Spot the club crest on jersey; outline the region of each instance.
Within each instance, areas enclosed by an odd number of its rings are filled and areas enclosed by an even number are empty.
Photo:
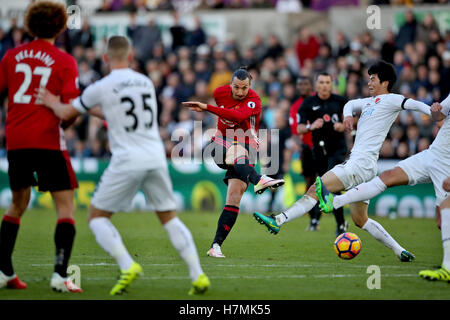
[[[254,109],[256,105],[255,102],[251,101],[250,100],[247,104],[248,107],[252,109]]]
[[[380,103],[381,98],[377,97],[375,100],[376,105],[379,101]]]

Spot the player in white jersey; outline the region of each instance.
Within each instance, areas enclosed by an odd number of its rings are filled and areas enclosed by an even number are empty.
[[[421,102],[406,98],[401,95],[390,93],[396,79],[395,69],[392,65],[383,61],[379,61],[370,67],[368,71],[369,77],[368,85],[371,98],[351,100],[344,107],[344,124],[347,131],[353,130],[353,112],[361,110],[361,115],[357,125],[356,138],[349,159],[342,164],[337,165],[322,176],[317,178],[316,184],[310,187],[305,195],[285,211],[277,215],[265,216],[255,212],[254,217],[259,223],[264,224],[273,233],[278,233],[282,224],[302,216],[318,203],[316,192],[320,195],[324,185],[331,192],[337,193],[344,190],[348,190],[375,177],[377,173],[377,162],[380,149],[392,124],[402,110],[415,110],[430,115],[430,107]],[[351,215],[355,225],[367,231],[375,238],[394,251],[395,255],[402,261],[412,261],[415,256],[398,244],[380,224],[372,219],[368,218],[368,200],[350,204]]]
[[[436,207],[437,215],[441,214],[442,236],[444,247],[444,261],[441,270],[432,271],[428,270],[421,271],[420,275],[428,279],[450,281],[450,215],[447,209],[441,208],[441,203],[445,208],[445,204],[450,205],[449,200],[445,201],[448,196],[447,190],[444,189],[444,182],[450,175],[450,95],[440,104],[435,102],[431,107],[431,116],[434,121],[438,121],[445,120],[431,146],[427,149],[404,160],[399,162],[393,169],[385,171],[377,177],[350,190],[343,195],[334,195],[330,193],[323,186],[319,199],[321,209],[326,212],[330,212],[335,208],[339,208],[350,203],[370,199],[378,195],[390,187],[401,185],[414,185],[420,183],[433,183],[436,196]],[[444,212],[443,216],[440,211]]]
[[[89,213],[89,225],[101,247],[117,260],[121,273],[120,278],[111,291],[111,295],[120,294],[142,273],[143,268],[133,260],[124,245],[119,233],[110,220],[113,213],[129,209],[133,198],[139,189],[143,191],[148,202],[153,205],[160,221],[168,233],[172,243],[188,266],[193,285],[188,294],[197,294],[205,292],[211,284],[208,277],[203,273],[194,241],[189,230],[176,215],[176,205],[164,150],[157,123],[157,104],[154,86],[149,78],[130,69],[129,64],[133,58],[130,43],[124,36],[113,36],[108,40],[107,51],[104,58],[112,70],[109,75],[87,87],[82,94],[70,104],[60,104],[59,98],[44,90],[40,91],[39,95],[46,105],[54,111],[56,115],[62,118],[72,118],[86,112],[95,114],[95,106],[99,105],[108,125],[108,137],[112,155],[110,163],[103,174],[92,198]]]

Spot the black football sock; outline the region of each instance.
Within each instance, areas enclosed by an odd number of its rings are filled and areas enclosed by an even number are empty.
[[[20,220],[21,219],[4,215],[2,223],[0,229],[0,270],[7,276],[13,276],[14,272],[12,264],[12,254],[16,240],[20,224]]]
[[[59,219],[56,226],[54,238],[56,249],[56,255],[54,271],[64,278],[67,277],[67,271],[68,263],[71,253],[74,240],[75,234],[76,233],[73,219],[67,218],[69,219]]]
[[[221,214],[219,218],[215,237],[212,244],[216,243],[222,246],[222,244],[228,235],[235,223],[236,222],[239,210],[239,207],[234,206],[230,205],[225,205],[224,209]]]
[[[258,174],[254,168],[249,162],[249,160],[247,156],[242,156],[237,158],[236,158],[234,162],[234,168],[236,172],[243,181],[249,181],[253,184],[256,185],[259,181],[261,179],[261,175]]]
[[[322,213],[321,212],[318,203],[311,209],[310,213],[311,221],[317,224],[320,221]]]
[[[334,209],[333,211],[337,225],[338,227],[345,223],[343,207],[342,207],[338,209]]]
[[[269,206],[270,211],[274,211],[273,208],[274,210],[275,199],[277,190],[275,190],[271,192],[271,197],[270,201]]]

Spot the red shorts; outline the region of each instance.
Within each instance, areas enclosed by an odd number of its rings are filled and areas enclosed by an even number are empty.
[[[11,191],[38,185],[39,191],[53,191],[72,190],[78,187],[78,183],[75,174],[71,165],[70,158],[67,151],[38,149],[20,149],[16,150],[8,150],[7,156],[9,165],[8,172]]]

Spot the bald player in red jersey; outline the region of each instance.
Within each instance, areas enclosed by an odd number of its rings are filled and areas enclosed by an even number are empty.
[[[9,165],[8,172],[10,187],[12,191],[12,202],[4,216],[0,229],[0,288],[26,289],[26,284],[20,280],[14,272],[11,258],[21,219],[28,205],[31,193],[31,186],[37,185],[40,191],[50,191],[54,203],[58,218],[54,236],[56,255],[54,270],[50,285],[53,290],[63,292],[82,292],[67,276],[67,268],[75,235],[74,216],[74,190],[78,185],[66,148],[61,121],[52,111],[44,106],[35,96],[36,90],[40,87],[46,88],[58,95],[67,102],[80,94],[77,85],[78,70],[75,58],[53,46],[55,39],[66,27],[68,16],[64,5],[49,1],[40,1],[30,4],[24,17],[24,24],[28,32],[36,38],[33,42],[8,50],[0,63],[0,91],[8,90],[8,108],[5,131]]]
[[[251,76],[245,68],[240,68],[233,73],[230,85],[219,87],[214,91],[214,98],[217,106],[191,101],[182,104],[198,112],[206,111],[218,115],[217,130],[212,140],[213,151],[212,155],[217,165],[223,169],[227,170],[224,181],[228,186],[225,206],[219,219],[215,237],[207,254],[212,257],[225,258],[220,248],[236,221],[242,196],[250,183],[254,184],[254,191],[259,195],[268,188],[276,188],[284,184],[284,179],[273,179],[265,175],[259,175],[254,168],[254,160],[259,147],[258,131],[261,108],[261,101],[256,92],[250,88],[251,82]]]

